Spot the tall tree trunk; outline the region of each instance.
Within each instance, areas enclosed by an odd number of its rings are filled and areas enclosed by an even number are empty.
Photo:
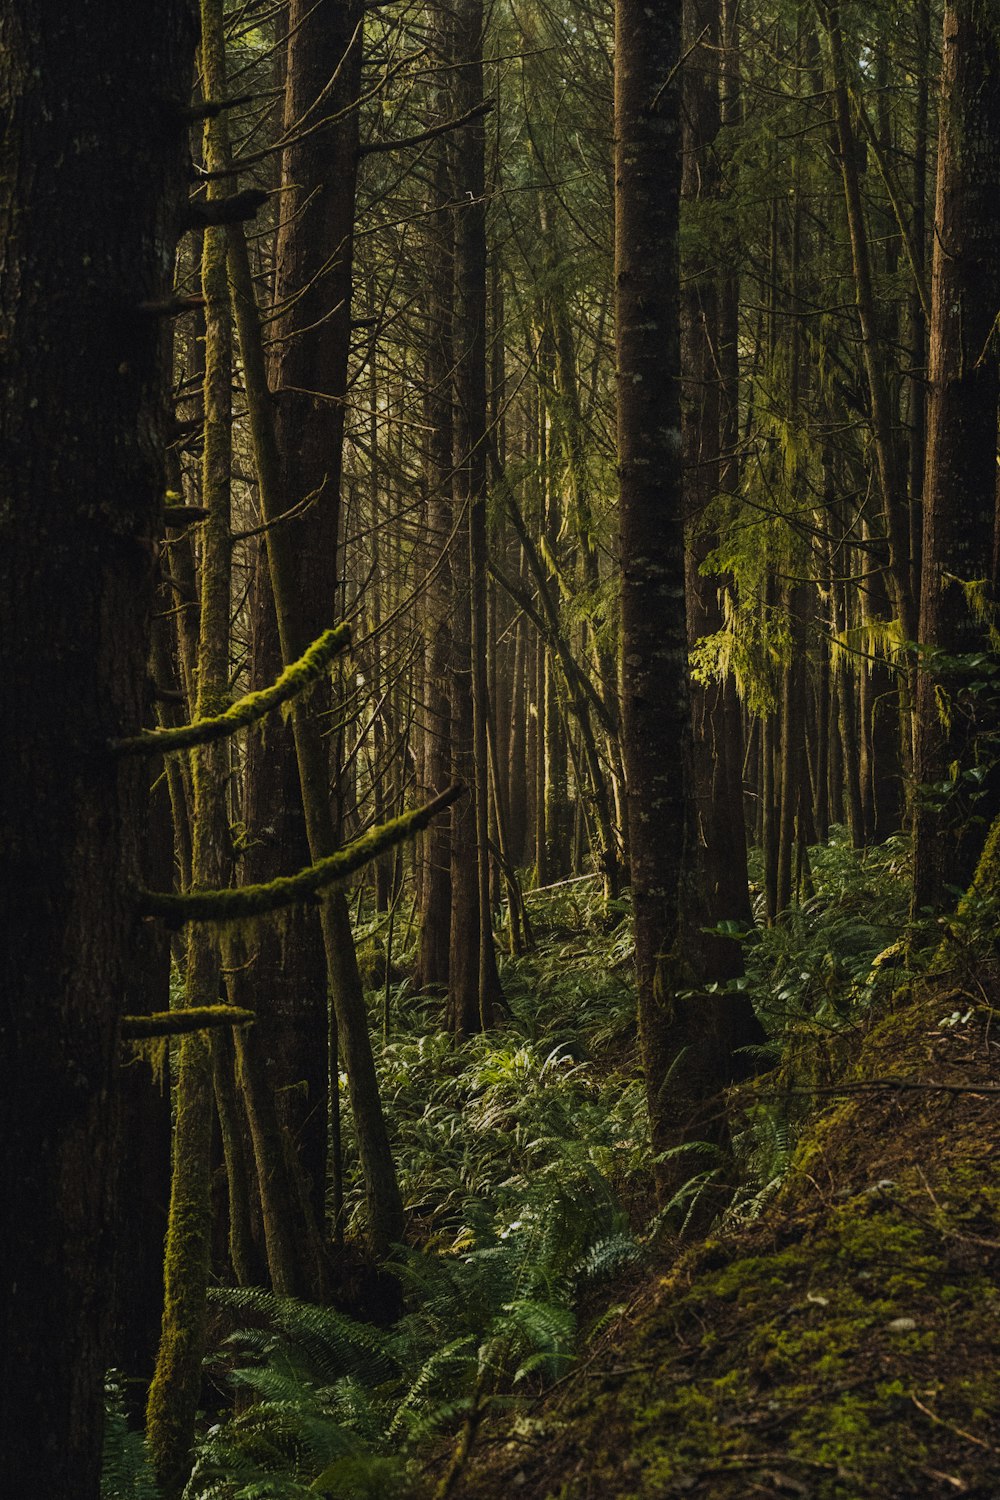
[[[188,1476],[200,1395],[212,1237],[211,1156],[214,1109],[212,1042],[207,1032],[185,1034],[179,1045],[175,1093],[170,1206],[164,1258],[164,1310],[159,1351],[147,1409],[147,1437],[161,1490],[169,1498],[180,1493]],[[213,226],[203,232],[202,284],[205,306],[204,428],[201,501],[208,515],[201,530],[199,563],[200,607],[195,718],[216,716],[228,707],[231,591],[232,345],[225,227]],[[232,856],[227,800],[231,746],[225,738],[192,750],[192,886],[212,889],[230,884]],[[219,1003],[222,959],[217,932],[208,924],[195,924],[188,934],[184,1005],[201,1008]],[[226,80],[222,0],[202,0],[201,62],[207,98],[224,97]],[[204,158],[208,171],[222,171],[228,161],[228,128],[225,113],[206,122]],[[209,202],[224,196],[222,183],[213,180],[208,189]]]
[[[490,904],[488,715],[486,602],[487,554],[486,508],[487,490],[487,351],[486,347],[487,261],[485,183],[485,129],[481,115],[456,133],[454,160],[456,208],[454,263],[454,505],[467,536],[467,552],[456,552],[457,569],[466,568],[465,586],[456,599],[456,652],[461,649],[454,677],[455,691],[464,700],[455,708],[463,772],[472,792],[472,808],[453,811],[453,828],[467,822],[459,852],[461,868],[452,867],[453,894],[462,904],[467,929],[456,931],[454,908],[451,954],[452,1009],[461,1030],[489,1028],[500,991]],[[483,0],[458,0],[453,14],[455,66],[453,108],[459,118],[483,104]],[[475,915],[475,963],[456,952],[472,932]],[[474,879],[475,890],[458,890]],[[458,963],[466,972],[454,973]]]
[[[775,910],[778,915],[789,906],[795,893],[793,881],[793,852],[805,770],[805,654],[807,642],[805,614],[805,589],[799,584],[788,589],[787,600],[791,634],[791,657],[784,671],[781,722],[781,775]]]
[[[733,1074],[732,1048],[741,1019],[725,1000],[681,995],[691,987],[692,940],[700,906],[692,881],[695,873],[690,701],[688,689],[681,453],[678,222],[680,178],[680,126],[675,76],[680,52],[680,5],[650,7],[641,0],[617,0],[615,69],[616,207],[615,256],[618,382],[618,440],[622,569],[624,752],[628,789],[640,1036],[653,1143],[658,1153],[689,1139],[702,1139],[718,1111],[718,1091]],[[665,1195],[690,1168],[675,1155],[659,1166],[659,1190]]]
[[[903,640],[915,640],[916,620],[911,585],[909,551],[909,524],[892,401],[885,370],[885,342],[878,318],[868,228],[863,205],[859,165],[861,149],[851,118],[849,79],[839,5],[819,3],[829,37],[833,86],[832,93],[837,146],[844,189],[862,347],[870,401],[872,431],[884,509],[888,559],[888,581]]]
[[[944,19],[930,342],[929,436],[924,504],[920,642],[949,659],[985,648],[996,598],[993,542],[995,517],[998,389],[997,311],[1000,300],[1000,21],[990,0],[946,0]],[[972,768],[987,706],[963,693],[962,671],[932,655],[923,664],[918,683],[916,779],[925,785],[947,779],[952,763],[961,771]],[[951,803],[939,809],[918,798],[915,821],[914,906],[939,908],[948,885],[969,883],[983,840],[982,826],[970,820],[970,810],[982,815],[984,806],[968,807],[960,780]],[[992,820],[996,788],[991,785],[986,810]]]
[[[153,1079],[150,1068],[136,1061],[125,1068],[122,1095],[124,1131],[121,1190],[130,1210],[122,1217],[117,1247],[114,1345],[111,1361],[141,1393],[134,1406],[140,1414],[155,1364],[163,1304],[163,1251],[170,1183],[171,1104],[166,1079]],[[162,759],[147,768],[151,781],[149,827],[142,882],[146,888],[171,889],[175,860],[170,797]],[[129,1012],[163,1012],[170,1006],[170,936],[159,924],[143,923],[134,967],[143,977],[142,999],[129,997]],[[146,723],[154,719],[147,708]]]
[[[235,230],[230,241],[230,259],[262,511],[269,525],[308,496],[312,502],[304,514],[268,530],[266,546],[283,662],[293,662],[330,622],[336,599],[336,561],[353,265],[353,231],[358,151],[357,100],[360,88],[363,6],[356,2],[291,0],[289,30],[304,53],[288,106],[298,120],[318,106],[328,123],[298,140],[283,157],[283,231],[289,237],[298,220],[310,215],[314,233],[278,243],[278,299],[294,297],[276,377],[280,382],[274,411],[264,369],[261,334],[244,238]],[[402,1207],[375,1071],[366,1009],[346,899],[340,889],[325,893],[320,905],[320,922],[342,1060],[346,1068],[366,1188],[369,1232],[380,1249],[403,1237]],[[339,843],[331,792],[331,761],[315,703],[295,699],[290,712],[310,856],[314,861],[332,853]],[[299,150],[320,152],[323,177],[311,191]]]
[[[910,373],[908,382],[910,547],[911,555],[911,589],[919,613],[922,542],[922,516],[927,434],[927,323],[922,285],[913,285],[908,298],[908,331]],[[931,0],[915,0],[916,45],[915,70],[917,95],[915,115],[912,173],[912,219],[910,239],[915,259],[914,274],[923,284],[926,273],[927,225],[928,127],[931,61]]]
[[[718,61],[721,25],[719,0],[684,0],[684,34],[695,49],[684,68],[684,152],[681,192],[694,218],[695,249],[688,256],[681,299],[682,425],[685,470],[684,483],[688,539],[686,569],[689,642],[723,630],[723,618],[719,595],[726,581],[702,575],[700,568],[719,540],[705,513],[718,503],[723,477],[723,399],[734,408],[726,415],[727,487],[736,488],[733,421],[738,400],[738,371],[730,370],[727,391],[721,391],[723,334],[719,266],[711,263],[706,230],[697,222],[698,204],[716,205],[721,190],[714,146],[721,122]],[[694,727],[694,767],[699,861],[708,922],[751,921],[741,794],[737,796],[730,763],[743,764],[740,715],[734,713],[735,685],[729,680],[691,686]],[[711,946],[720,979],[743,972],[741,946],[721,938]],[[730,325],[727,351],[735,361],[735,331]]]
[[[451,607],[452,448],[451,341],[453,254],[451,213],[448,206],[451,185],[448,138],[435,142],[433,184],[425,237],[427,302],[426,375],[426,459],[428,562],[433,571],[424,594],[425,664],[424,780],[427,791],[439,791],[447,779],[451,752],[451,711],[448,668]],[[421,844],[424,864],[416,977],[417,987],[448,986],[451,912],[451,828],[444,820],[428,829]],[[450,54],[445,18],[436,5],[429,7],[436,66],[445,70]],[[443,76],[433,94],[438,113],[446,117],[450,108],[448,85]]]
[[[118,1023],[130,990],[137,937],[131,892],[141,873],[147,782],[146,767],[114,764],[105,745],[141,724],[156,550],[161,537],[168,359],[162,321],[143,306],[170,297],[175,243],[183,212],[186,131],[171,101],[186,101],[195,42],[189,6],[177,0],[150,9],[24,0],[4,9],[0,53],[0,260],[0,664],[8,754],[0,784],[0,1113],[4,1136],[0,1438],[5,1484],[14,1493],[97,1498],[99,1484],[104,1366],[109,1352],[119,1088]]]

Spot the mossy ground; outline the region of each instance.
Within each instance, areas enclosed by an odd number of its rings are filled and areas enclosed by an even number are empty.
[[[520,1496],[562,1500],[665,1496],[807,1496],[814,1500],[914,1500],[949,1495],[1000,1497],[1000,1152],[996,1138],[1000,1098],[975,1092],[862,1090],[831,1101],[805,1131],[785,1186],[755,1227],[691,1247],[648,1284],[570,1379],[513,1424],[487,1432],[460,1492],[470,1497]],[[978,976],[971,995],[940,980],[904,1000],[865,1037],[844,1081],[847,1087],[889,1077],[969,1088],[996,1087],[1000,1073],[1000,978]]]

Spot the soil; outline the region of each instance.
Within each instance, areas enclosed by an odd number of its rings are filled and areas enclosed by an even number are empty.
[[[602,1500],[681,1496],[715,1500],[799,1496],[815,1500],[934,1500],[940,1496],[1000,1497],[1000,1148],[1000,974],[979,974],[964,984],[943,976],[896,1000],[894,1011],[873,1024],[823,1106],[801,1135],[792,1170],[755,1224],[685,1248],[643,1283],[564,1382],[520,1412],[489,1417],[453,1494],[468,1500]]]

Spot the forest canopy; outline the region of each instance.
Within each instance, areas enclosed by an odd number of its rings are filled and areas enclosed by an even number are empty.
[[[0,1089],[3,1154],[0,1464],[13,1493],[79,1500],[290,1500],[301,1497],[813,1495],[823,1500],[995,1493],[1000,1489],[1000,1384],[984,1330],[995,1328],[1000,1207],[994,1158],[1000,873],[998,414],[1000,397],[1000,12],[986,0],[159,0],[155,7],[0,0],[0,675],[5,756],[0,786]]]

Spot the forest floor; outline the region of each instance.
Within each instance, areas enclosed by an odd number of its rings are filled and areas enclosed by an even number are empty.
[[[616,1496],[811,1497],[815,1500],[1000,1495],[1000,1159],[996,1131],[1000,1078],[1000,974],[979,971],[922,981],[901,992],[850,1051],[826,1105],[804,1129],[783,1184],[752,1225],[692,1246],[651,1276],[567,1379],[511,1422],[486,1427],[458,1494],[479,1500],[511,1496],[587,1500]]]
[[[901,838],[859,854],[841,830],[810,854],[809,892],[778,925],[745,933],[746,982],[770,1038],[757,1078],[732,1092],[734,1158],[705,1169],[704,1150],[675,1201],[659,1210],[653,1193],[635,1020],[631,924],[627,901],[606,908],[592,882],[576,881],[528,897],[537,942],[531,953],[501,964],[509,1017],[493,1032],[458,1046],[442,1027],[442,999],[413,991],[405,935],[386,974],[386,918],[362,926],[359,954],[367,976],[379,1075],[408,1221],[408,1245],[393,1258],[393,1308],[363,1286],[364,1188],[358,1175],[347,1177],[344,1294],[335,1308],[290,1302],[255,1288],[215,1290],[216,1343],[208,1368],[216,1398],[200,1435],[187,1500],[323,1496],[330,1500],[458,1500],[801,1496],[816,1500],[935,1500],[939,1496],[1000,1497],[1000,1168],[996,1124],[1000,1090],[1000,978],[991,913],[958,970],[921,975],[941,933],[908,929],[909,853]],[[145,1462],[119,1411],[112,1424],[104,1500],[152,1500]],[[705,1239],[691,1227],[720,1202],[727,1205]],[[347,1162],[356,1157],[345,1110]]]

